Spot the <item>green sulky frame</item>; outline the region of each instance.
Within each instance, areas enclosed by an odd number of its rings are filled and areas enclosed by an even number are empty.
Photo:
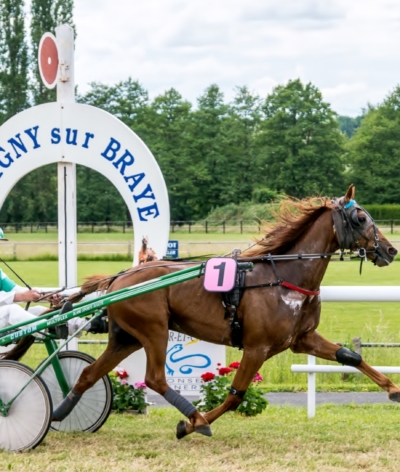
[[[204,275],[205,263],[198,265],[169,274],[101,296],[92,301],[82,302],[75,304],[73,310],[62,315],[59,310],[41,316],[34,325],[31,320],[0,329],[0,346],[4,346],[37,332],[42,331],[76,317],[83,317],[94,313],[94,317],[100,317],[103,309],[109,305],[176,284]],[[66,340],[57,347],[54,337],[50,335],[44,340],[49,356],[38,368],[12,399],[5,404],[0,397],[0,415],[7,416],[10,408],[13,403],[24,390],[31,381],[42,373],[51,362],[60,387],[65,398],[70,389],[63,373],[57,356],[61,349],[65,346],[91,322],[91,318]],[[238,263],[239,269],[248,270],[253,268],[253,264],[249,262]],[[21,328],[16,332],[1,336],[1,334],[17,328]],[[31,325],[27,328],[23,329],[25,325]]]

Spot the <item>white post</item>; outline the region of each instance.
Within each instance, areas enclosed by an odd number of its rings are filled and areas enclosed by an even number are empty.
[[[316,407],[316,373],[308,373],[308,391],[307,395],[308,413],[308,417],[311,418],[315,417]],[[316,363],[316,359],[313,355],[308,355],[308,365],[313,367]]]
[[[76,188],[76,164],[68,162],[58,162],[58,227],[59,249],[59,285],[68,287],[77,286],[77,231]],[[67,25],[61,25],[56,28],[56,35],[59,58],[59,77],[57,85],[57,101],[62,107],[63,103],[68,103],[75,102],[74,61],[74,33],[72,28]],[[78,343],[76,337],[65,348],[78,350]]]

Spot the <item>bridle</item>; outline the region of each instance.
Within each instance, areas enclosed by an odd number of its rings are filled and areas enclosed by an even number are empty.
[[[337,206],[332,212],[332,216],[334,228],[341,253],[343,254],[346,248],[353,252],[357,247],[357,257],[361,258],[360,273],[363,260],[367,260],[368,253],[376,255],[372,262],[375,264],[378,257],[379,238],[378,229],[371,215],[362,207],[357,204],[355,200],[351,200],[347,203],[343,205],[337,200],[331,200]],[[357,211],[362,210],[367,217],[365,221],[360,220]],[[373,249],[367,250],[368,244],[373,237],[374,240]],[[362,238],[366,241],[364,246],[361,245],[360,240]]]

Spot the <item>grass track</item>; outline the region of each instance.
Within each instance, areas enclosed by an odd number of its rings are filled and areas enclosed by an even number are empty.
[[[282,471],[309,472],[313,471],[338,472],[362,470],[370,472],[398,472],[400,460],[400,435],[398,425],[400,412],[398,405],[371,405],[367,406],[347,405],[326,405],[318,407],[316,419],[308,420],[305,408],[287,407],[268,407],[264,413],[254,418],[245,418],[233,413],[227,413],[212,426],[214,435],[210,438],[194,434],[180,441],[176,441],[174,433],[176,423],[182,418],[176,410],[168,408],[154,409],[146,416],[136,416],[112,414],[104,426],[95,434],[50,432],[42,444],[32,451],[19,454],[0,453],[1,470],[40,472],[96,472],[104,470],[108,472],[122,472],[136,470],[142,472],[158,471],[169,472],[221,472],[232,471],[271,472]]]

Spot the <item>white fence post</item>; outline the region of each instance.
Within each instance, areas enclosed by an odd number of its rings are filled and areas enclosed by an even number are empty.
[[[308,388],[307,397],[308,413],[308,417],[311,418],[315,417],[316,407],[316,372],[308,372]],[[308,355],[308,366],[312,366],[316,365],[316,359],[313,355]]]

